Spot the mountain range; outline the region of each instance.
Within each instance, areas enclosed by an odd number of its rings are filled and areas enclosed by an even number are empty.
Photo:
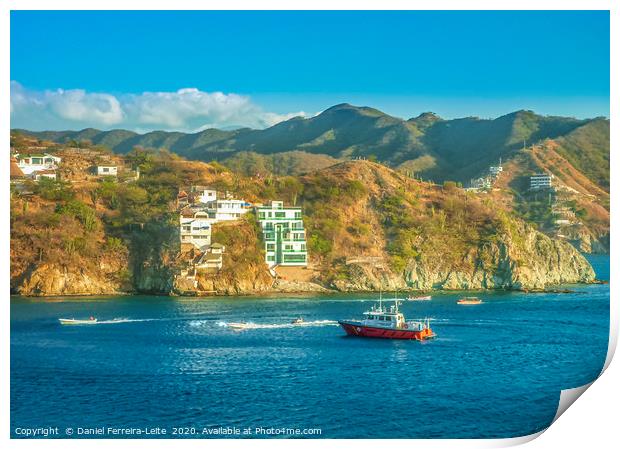
[[[391,116],[374,108],[338,104],[311,118],[296,117],[262,130],[244,128],[235,130],[209,129],[195,133],[157,131],[141,134],[126,130],[102,131],[90,128],[79,131],[50,131],[36,132],[17,130],[40,139],[63,143],[85,140],[108,147],[118,153],[127,153],[136,146],[160,149],[165,148],[186,158],[205,161],[222,160],[248,152],[263,155],[292,152],[325,155],[338,160],[351,159],[359,157],[376,159],[390,166],[404,169],[426,179],[437,181],[452,180],[464,182],[485,172],[489,166],[511,158],[520,150],[534,144],[553,140],[557,145],[556,151],[569,163],[606,191],[609,187],[609,120],[603,117],[588,119],[539,115],[531,111],[521,110],[493,119],[470,117],[455,119],[443,119],[430,111],[407,120]]]

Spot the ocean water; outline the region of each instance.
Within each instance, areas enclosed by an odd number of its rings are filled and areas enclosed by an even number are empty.
[[[575,294],[480,293],[484,303],[478,306],[456,306],[457,293],[434,294],[431,302],[405,303],[401,308],[408,319],[430,317],[437,339],[424,342],[368,339],[345,336],[336,319],[357,318],[373,304],[376,294],[189,299],[158,297],[11,299],[11,437],[21,437],[24,428],[59,427],[59,437],[67,437],[67,427],[75,438],[80,428],[166,429],[165,437],[222,437],[221,428],[237,437],[368,438],[471,438],[512,437],[534,433],[548,426],[556,413],[560,390],[579,386],[594,380],[602,369],[607,351],[609,328],[609,285],[571,286]],[[105,322],[90,326],[61,326],[56,319],[63,317],[87,318],[90,314]],[[600,279],[609,279],[609,257],[593,256],[591,260]],[[281,429],[320,429],[320,433],[292,435]],[[228,323],[242,321],[254,324],[248,329],[240,331],[229,328]],[[288,324],[299,315],[307,322],[302,327]]]

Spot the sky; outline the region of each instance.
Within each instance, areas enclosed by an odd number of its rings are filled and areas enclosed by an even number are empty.
[[[240,12],[186,11],[11,11],[11,127],[35,130],[81,129],[88,127],[103,129],[125,128],[141,132],[158,129],[192,132],[212,127],[227,129],[242,126],[264,128],[298,115],[310,117],[338,103],[371,106],[398,117],[409,118],[430,110],[445,118],[472,116],[492,118],[520,109],[529,109],[542,114],[580,117],[609,116],[610,54],[609,12],[605,11],[342,11],[290,12],[268,11]]]

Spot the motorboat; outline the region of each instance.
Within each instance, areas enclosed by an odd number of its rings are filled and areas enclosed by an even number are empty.
[[[460,298],[457,302],[457,304],[464,305],[474,305],[481,304],[482,300],[476,297],[463,297],[465,298]]]
[[[378,304],[372,306],[370,310],[364,312],[364,317],[361,321],[347,320],[339,320],[338,322],[348,335],[352,336],[378,338],[420,340],[420,341],[435,337],[435,335],[430,326],[430,321],[428,318],[422,321],[407,321],[399,309],[399,304],[401,300],[397,299],[389,300],[383,300],[380,298]],[[388,307],[383,304],[385,302],[394,302]]]
[[[63,318],[59,318],[59,321],[61,325],[88,325],[97,324],[98,320],[93,317],[88,318],[90,319],[78,319],[70,318],[72,319]]]
[[[299,317],[295,319],[290,323],[293,324],[303,324],[304,322],[303,318],[301,317]]]
[[[432,296],[428,295],[426,296],[409,296],[407,299],[407,301],[430,301],[432,298]]]

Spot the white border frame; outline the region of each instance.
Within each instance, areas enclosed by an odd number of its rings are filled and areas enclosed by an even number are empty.
[[[194,0],[153,0],[147,3],[134,0],[92,0],[85,4],[77,0],[59,0],[52,2],[41,0],[6,0],[1,4],[0,27],[0,58],[4,61],[0,87],[4,112],[0,115],[3,125],[4,142],[8,142],[10,130],[10,73],[8,69],[10,62],[10,10],[76,9],[81,10],[121,10],[144,9],[181,10],[207,9],[220,10],[266,9],[313,10],[361,9],[374,10],[581,10],[610,10],[611,30],[610,118],[614,115],[620,102],[617,89],[618,69],[618,2],[611,0],[494,0],[426,0],[385,0],[381,1],[361,0],[355,1],[329,0],[263,0],[259,2],[236,0],[209,2]],[[574,407],[534,443],[535,447],[551,447],[561,445],[566,448],[600,445],[605,448],[607,442],[617,440],[618,430],[614,419],[620,406],[618,382],[620,375],[616,363]],[[114,440],[113,444],[125,447],[164,448],[173,445],[203,448],[207,445],[228,448],[250,445],[263,448],[295,446],[340,448],[351,445],[357,448],[373,448],[389,444],[408,446],[418,444],[431,448],[454,447],[497,447],[510,446],[531,441],[544,432],[528,436],[510,439],[477,440],[293,440],[207,440]],[[32,447],[47,446],[55,448],[79,447],[102,448],[110,446],[110,440],[10,440],[10,403],[9,399],[10,385],[9,357],[10,339],[10,303],[6,294],[2,311],[2,368],[1,377],[2,419],[0,423],[0,438],[5,440],[9,447]],[[618,304],[616,283],[611,281],[610,326],[610,340],[605,369],[609,366],[616,348],[618,331]],[[1,259],[4,291],[9,289],[9,217],[7,213],[2,221],[0,252],[6,256]],[[611,229],[617,229],[615,215],[617,208],[616,182],[611,178]],[[8,198],[9,182],[8,157],[2,163],[2,189],[4,199]],[[612,119],[611,124],[611,147],[616,148],[618,128]],[[617,172],[618,159],[611,150],[611,170]],[[618,265],[611,263],[610,279],[617,279]],[[570,401],[567,396],[580,397],[573,391],[562,394],[562,401]],[[617,242],[611,239],[612,254],[617,254]]]

